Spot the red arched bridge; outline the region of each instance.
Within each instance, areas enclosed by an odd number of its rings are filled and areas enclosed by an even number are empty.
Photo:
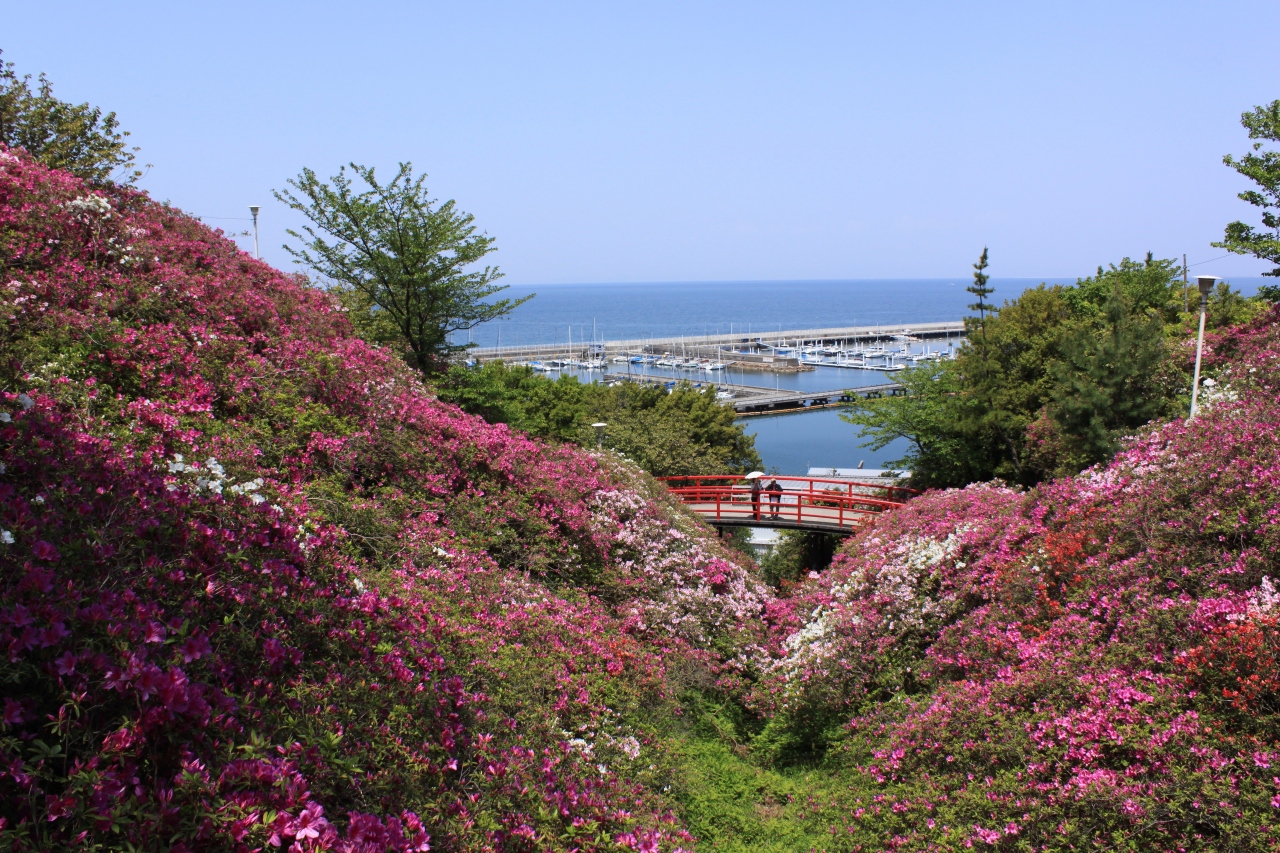
[[[885,510],[902,505],[918,492],[903,487],[868,481],[792,476],[765,476],[757,481],[764,489],[754,492],[751,481],[740,475],[661,477],[672,493],[710,524],[718,526],[743,526],[797,529],[843,533],[854,532]],[[767,488],[776,482],[779,488],[771,491]]]

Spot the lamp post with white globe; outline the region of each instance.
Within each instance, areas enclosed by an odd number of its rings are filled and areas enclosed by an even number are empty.
[[[258,216],[260,209],[260,205],[250,205],[249,209],[251,213],[253,225],[254,247],[254,255],[255,259],[259,259],[258,224]]]
[[[1200,294],[1200,306],[1199,327],[1193,381],[1192,398],[1189,419],[1194,418],[1197,412],[1204,333],[1205,327],[1208,296],[1220,279],[1215,276],[1197,276],[1197,283]]]

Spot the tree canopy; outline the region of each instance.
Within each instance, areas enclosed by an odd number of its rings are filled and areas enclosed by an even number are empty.
[[[616,385],[586,384],[566,375],[552,381],[529,368],[492,362],[476,367],[454,366],[436,383],[439,397],[493,423],[504,423],[535,436],[593,447],[596,439],[590,424],[605,421],[604,445],[628,457],[655,476],[744,472],[762,465],[752,437],[736,424],[734,410],[717,402],[713,388],[698,390],[683,382],[669,393],[665,389],[630,382]]]
[[[985,254],[975,269],[975,291],[985,290],[972,308],[981,316],[968,318],[969,343],[960,349],[955,360],[908,369],[895,374],[907,395],[857,401],[843,419],[862,428],[870,446],[879,450],[898,438],[908,440],[910,452],[892,465],[910,469],[916,486],[955,486],[995,478],[1030,485],[1045,477],[1069,474],[1110,457],[1118,449],[1120,437],[1153,419],[1181,412],[1191,382],[1179,348],[1167,346],[1168,339],[1190,333],[1192,314],[1182,311],[1183,298],[1178,263],[1148,255],[1141,262],[1126,258],[1070,285],[1033,287],[996,309],[986,302]],[[1209,297],[1209,328],[1232,326],[1252,316],[1258,306],[1223,283]]]
[[[1125,294],[1117,287],[1103,307],[1101,322],[1095,327],[1077,324],[1064,340],[1061,357],[1051,363],[1055,382],[1048,414],[1067,437],[1064,443],[1071,459],[1062,459],[1056,466],[1071,471],[1110,459],[1119,448],[1118,434],[1146,424],[1160,414],[1163,407],[1157,384],[1157,367],[1163,355],[1163,325],[1158,315],[1135,311]]]
[[[129,148],[126,142],[129,132],[120,130],[115,112],[102,113],[101,109],[85,103],[73,104],[54,97],[52,83],[41,73],[33,88],[31,75],[18,76],[13,64],[0,59],[0,143],[11,148],[21,148],[37,161],[49,167],[64,170],[97,184],[113,180],[130,185],[143,173],[135,167],[137,148]]]
[[[1256,187],[1240,193],[1238,197],[1261,210],[1261,230],[1239,220],[1226,225],[1224,239],[1211,245],[1239,254],[1251,255],[1276,265],[1265,276],[1280,276],[1280,151],[1264,149],[1264,142],[1280,142],[1280,99],[1263,106],[1259,106],[1241,116],[1241,121],[1253,143],[1252,150],[1238,159],[1226,154],[1224,163],[1255,183]],[[1267,295],[1273,302],[1280,293],[1272,285]]]
[[[455,201],[435,202],[424,185],[426,175],[414,177],[411,163],[401,163],[392,181],[380,183],[373,168],[350,163],[349,168],[366,188],[358,190],[344,167],[326,184],[309,168],[287,183],[294,189],[274,192],[276,198],[309,218],[311,224],[288,234],[303,242],[302,248],[285,247],[295,258],[329,283],[350,313],[357,329],[367,340],[400,348],[409,364],[425,374],[443,370],[450,356],[470,346],[452,342],[452,335],[505,315],[530,298],[489,300],[506,287],[493,284],[502,275],[496,266],[473,267],[496,249],[493,238],[477,230],[473,216],[458,210]]]

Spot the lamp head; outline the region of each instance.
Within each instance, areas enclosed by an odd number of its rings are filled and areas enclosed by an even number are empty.
[[[1217,282],[1221,280],[1218,276],[1197,276],[1197,283],[1200,294],[1204,297],[1208,296],[1214,288]]]
[[[260,210],[260,205],[250,205],[249,208],[252,216],[256,219]]]

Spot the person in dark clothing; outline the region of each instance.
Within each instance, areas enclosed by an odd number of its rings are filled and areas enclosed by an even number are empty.
[[[758,477],[752,480],[751,489],[751,497],[754,520],[760,520],[761,516],[761,496],[763,489],[761,479]]]
[[[771,507],[772,517],[776,519],[779,517],[783,488],[775,478],[770,483],[767,488]]]

